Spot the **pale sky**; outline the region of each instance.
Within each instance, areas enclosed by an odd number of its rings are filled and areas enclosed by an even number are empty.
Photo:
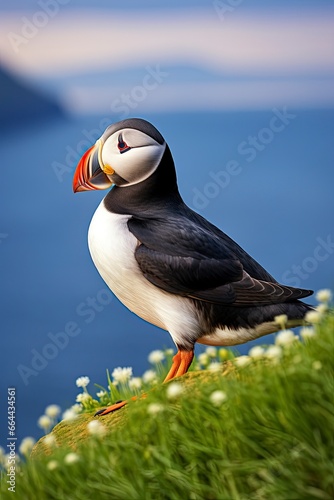
[[[159,66],[162,70],[175,65],[191,66],[219,77],[219,82],[177,81],[177,73],[165,80],[159,91],[155,92],[154,105],[163,104],[167,98],[176,105],[179,100],[186,107],[191,105],[199,91],[206,94],[208,107],[232,105],[240,101],[242,106],[252,103],[256,106],[271,104],[270,94],[274,94],[278,100],[287,100],[302,104],[304,100],[315,105],[334,106],[334,10],[322,11],[289,12],[289,17],[282,12],[274,14],[246,14],[241,8],[229,13],[226,19],[221,19],[213,8],[204,10],[183,10],[148,13],[129,11],[124,15],[110,11],[92,10],[88,11],[62,10],[60,5],[59,11],[52,16],[40,11],[28,12],[2,13],[0,21],[0,60],[17,73],[36,79],[66,79],[66,84],[62,88],[64,102],[71,102],[74,108],[102,108],[108,91],[118,96],[122,89],[122,85],[104,84],[98,81],[89,85],[71,81],[71,77],[80,73],[118,71],[120,75],[131,67]],[[244,78],[260,82],[258,86],[243,82]],[[263,78],[270,80],[265,87],[260,83]],[[228,77],[236,81],[233,86]],[[95,93],[96,99],[89,98]]]

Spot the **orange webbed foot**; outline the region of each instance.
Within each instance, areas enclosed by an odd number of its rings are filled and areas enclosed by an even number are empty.
[[[179,349],[175,356],[173,358],[173,363],[170,370],[165,379],[164,382],[167,382],[172,379],[183,375],[187,372],[190,366],[194,356],[194,350],[187,351]]]
[[[127,404],[127,401],[119,401],[114,404],[98,411],[93,415],[96,416],[101,416],[106,415],[115,411],[123,407]]]
[[[164,381],[167,382],[172,379],[183,375],[187,372],[190,366],[194,356],[194,350],[187,351],[179,349],[173,359],[173,363],[171,368]],[[112,405],[106,408],[97,411],[94,416],[103,416],[118,410],[126,405],[128,401],[119,401]],[[133,396],[130,400],[134,400],[138,399],[137,396]],[[146,394],[142,394],[139,398],[145,398],[146,398]]]
[[[95,416],[103,416],[116,411],[125,406],[128,402],[129,401],[126,400],[122,401],[118,401],[114,404],[112,405],[97,411],[94,415]],[[139,398],[146,398],[146,394],[145,393],[140,396],[134,396],[130,398],[133,402]]]

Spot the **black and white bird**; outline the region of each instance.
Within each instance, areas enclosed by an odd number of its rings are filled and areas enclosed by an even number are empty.
[[[299,300],[312,294],[312,291],[281,285],[259,264],[226,234],[189,208],[180,197],[173,159],[169,148],[163,137],[153,125],[143,119],[133,118],[113,124],[107,128],[100,139],[84,154],[77,167],[73,183],[73,192],[112,188],[96,210],[89,227],[88,239],[90,252],[95,265],[107,285],[126,307],[143,319],[169,332],[178,350],[165,381],[186,373],[192,361],[195,342],[216,346],[229,346],[244,343],[280,329],[274,318],[283,314],[288,318],[287,327],[297,326],[303,323],[303,318],[310,307]],[[123,403],[107,408],[106,413],[119,407]]]

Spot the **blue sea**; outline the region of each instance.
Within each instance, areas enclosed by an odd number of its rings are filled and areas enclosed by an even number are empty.
[[[43,433],[37,426],[37,420],[47,405],[56,403],[64,410],[74,404],[78,389],[75,384],[76,378],[85,374],[92,381],[88,388],[95,393],[93,383],[106,384],[106,370],[119,366],[131,366],[135,375],[140,376],[149,366],[147,355],[154,349],[174,346],[168,334],[134,316],[109,292],[91,261],[87,245],[87,229],[93,213],[105,193],[95,192],[72,194],[72,177],[77,162],[84,150],[103,132],[108,116],[91,116],[76,118],[61,118],[10,129],[0,136],[1,182],[0,264],[1,268],[1,412],[0,416],[1,444],[5,444],[7,387],[16,387],[18,440],[30,434],[37,438]],[[180,190],[186,202],[233,238],[277,278],[287,284],[313,289],[334,288],[334,203],[333,199],[334,173],[333,111],[289,109],[280,108],[261,112],[221,112],[144,115],[162,132],[172,151],[176,165]],[[252,344],[238,347],[239,352],[246,353]],[[260,342],[273,342],[273,336],[269,336]]]

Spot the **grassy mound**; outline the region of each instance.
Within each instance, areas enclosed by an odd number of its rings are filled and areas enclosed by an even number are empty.
[[[94,410],[80,415],[71,422],[62,422],[53,429],[55,444],[46,444],[44,438],[36,445],[31,458],[21,468],[16,480],[16,498],[31,500],[87,499],[162,500],[180,499],[202,500],[218,499],[225,500],[291,500],[312,499],[331,500],[334,496],[333,472],[334,438],[334,397],[333,374],[334,346],[334,317],[328,314],[315,329],[315,335],[306,338],[304,342],[290,341],[251,358],[244,357],[243,363],[230,361],[224,364],[219,371],[192,372],[175,382],[159,386],[148,392],[147,397],[130,403],[124,408],[113,414],[94,418]],[[1,490],[2,498],[10,497],[4,478]],[[100,423],[89,432],[86,424],[96,420]]]

